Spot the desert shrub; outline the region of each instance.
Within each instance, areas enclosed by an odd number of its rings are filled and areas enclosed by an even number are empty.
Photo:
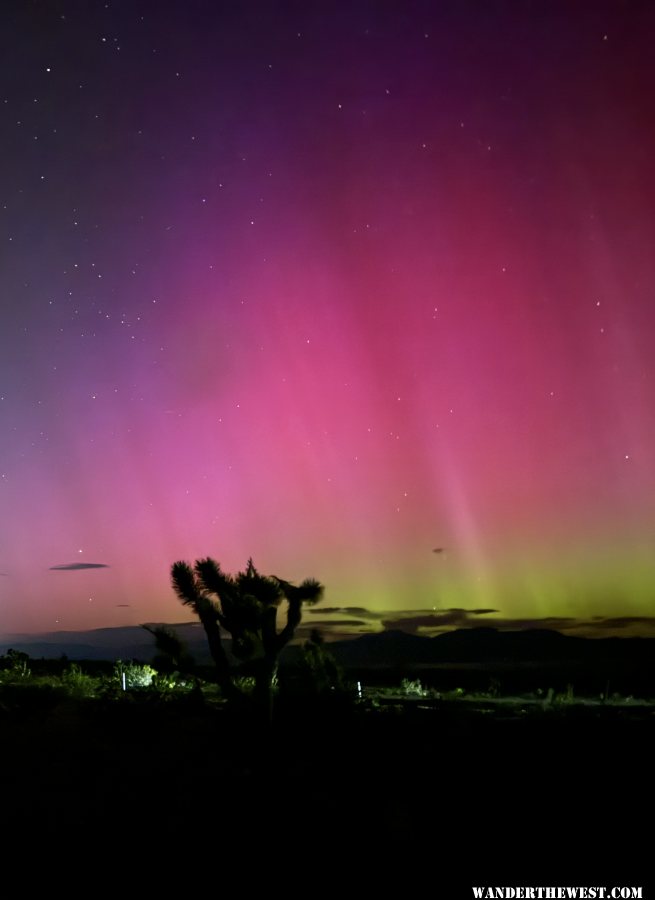
[[[83,672],[80,666],[73,662],[60,676],[61,683],[65,686],[72,695],[78,697],[90,697],[94,695],[97,689],[98,681],[94,678]]]
[[[152,677],[151,687],[163,694],[179,691],[188,691],[194,687],[194,679],[181,675],[179,671],[165,672],[157,671]]]
[[[139,689],[151,687],[153,681],[153,677],[157,675],[157,671],[152,666],[118,660],[115,665],[114,670],[114,675],[118,679],[120,686],[126,689]]]
[[[303,644],[300,668],[305,690],[313,694],[318,694],[343,689],[344,685],[343,671],[327,648],[323,638],[318,629],[313,629],[309,640]]]
[[[465,697],[466,693],[464,689],[460,687],[457,687],[444,693],[442,696],[449,701],[457,700],[461,699]]]
[[[421,683],[420,679],[412,680],[408,678],[403,678],[401,682],[401,690],[406,696],[419,697],[424,697],[428,695],[428,691]]]
[[[255,685],[255,680],[254,676],[235,676],[233,679],[235,685],[242,693],[249,695],[254,691]]]
[[[14,682],[29,679],[31,675],[31,671],[28,664],[29,660],[28,654],[11,649],[9,649],[6,655],[0,659],[1,677],[3,682]]]

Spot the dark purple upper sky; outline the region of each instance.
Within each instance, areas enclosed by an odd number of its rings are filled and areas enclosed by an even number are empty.
[[[253,556],[260,569],[292,580],[314,575],[326,584],[326,605],[378,610],[493,608],[503,617],[641,616],[653,609],[655,481],[655,116],[655,6],[650,2],[198,2],[9,2],[0,12],[0,303],[0,631],[65,629],[185,618],[168,582],[173,560],[214,554],[229,571]]]

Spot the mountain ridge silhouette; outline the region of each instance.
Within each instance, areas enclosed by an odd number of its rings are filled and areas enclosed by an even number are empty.
[[[651,665],[655,664],[655,639],[644,637],[607,637],[589,638],[566,635],[554,630],[541,628],[506,630],[486,626],[457,629],[431,637],[394,629],[328,642],[327,647],[341,665],[352,667],[372,665],[392,667],[455,663],[570,661],[597,662],[606,659],[629,660]],[[19,633],[0,635],[0,653],[6,653],[9,648],[28,653],[32,658],[66,656],[73,660],[150,659],[155,655],[154,640],[139,626],[121,626],[81,631],[59,631],[31,635]],[[169,624],[179,635],[199,662],[209,661],[204,632],[198,622]],[[284,659],[291,660],[299,653],[297,643],[289,648]]]

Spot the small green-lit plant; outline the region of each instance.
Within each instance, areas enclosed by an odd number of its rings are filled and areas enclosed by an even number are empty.
[[[29,660],[29,654],[12,649],[9,649],[6,655],[2,658],[3,680],[8,681],[17,681],[29,679],[31,675],[31,670],[28,664]]]
[[[66,687],[71,694],[86,697],[93,696],[97,686],[97,680],[82,671],[81,667],[77,663],[72,663],[60,676],[62,684]]]
[[[414,697],[424,697],[428,695],[428,691],[421,683],[420,679],[412,680],[408,678],[403,678],[401,682],[401,690],[404,695]]]
[[[255,687],[255,678],[252,676],[235,676],[233,680],[236,687],[245,695],[251,695]]]
[[[178,671],[172,672],[157,672],[152,678],[151,686],[156,690],[162,693],[170,693],[176,691],[182,691],[190,689],[194,684],[193,679],[182,677]]]
[[[115,676],[125,690],[130,689],[138,689],[147,688],[152,685],[153,678],[157,673],[153,667],[132,662],[125,662],[121,660],[117,660],[114,669]]]

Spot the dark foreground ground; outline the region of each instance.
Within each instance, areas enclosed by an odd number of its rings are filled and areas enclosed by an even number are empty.
[[[221,708],[196,706],[192,699],[161,705],[137,698],[124,702],[72,702],[41,710],[5,710],[0,717],[0,778],[5,840],[77,854],[90,844],[113,873],[138,857],[151,876],[172,864],[201,873],[211,859],[222,873],[240,874],[249,895],[255,882],[274,879],[294,894],[309,870],[312,884],[331,878],[350,892],[355,879],[400,879],[405,896],[471,896],[471,884],[648,884],[654,880],[653,847],[655,716],[651,709],[594,708],[481,711],[456,703],[429,708],[418,702],[380,707],[337,700],[280,704],[271,733]],[[245,869],[236,860],[250,859]]]

